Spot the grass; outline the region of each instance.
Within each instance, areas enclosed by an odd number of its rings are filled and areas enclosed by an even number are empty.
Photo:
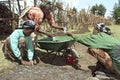
[[[119,39],[120,41],[120,30],[119,32],[120,28],[120,25],[110,25],[109,28],[110,28],[112,33],[114,33],[111,35]],[[90,27],[89,30],[91,31],[90,34],[92,32],[93,28],[94,27]]]
[[[1,49],[2,49],[3,44],[0,43],[0,73],[2,73],[13,67],[12,65],[13,65],[10,61],[6,60]]]
[[[111,25],[110,28],[112,32],[114,37],[118,38],[120,41],[120,30],[119,32],[120,28],[120,25]]]
[[[9,61],[4,58],[2,50],[1,50],[3,45],[4,44],[0,43],[0,73],[2,73],[6,71],[11,68],[12,68],[12,65],[15,65],[13,64]],[[118,38],[120,41],[120,30],[119,32],[120,28],[120,25],[113,25],[109,26],[112,32],[114,37]],[[91,32],[88,32],[83,35],[90,34],[91,33],[93,29],[93,27],[90,27],[89,29]]]

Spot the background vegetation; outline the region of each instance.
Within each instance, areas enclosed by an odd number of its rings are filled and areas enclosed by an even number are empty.
[[[120,1],[118,0],[118,3],[115,4],[114,10],[112,16],[113,14],[113,17],[109,17],[109,15],[106,19],[104,16],[106,12],[106,8],[102,4],[98,5],[97,4],[91,7],[87,7],[89,8],[87,10],[83,9],[79,11],[78,12],[76,8],[70,8],[69,5],[65,7],[62,6],[64,6],[62,2],[60,2],[60,0],[56,1],[58,0],[53,0],[51,1],[52,9],[54,14],[55,20],[57,24],[63,26],[67,26],[68,28],[68,29],[84,31],[85,32],[89,31],[88,28],[89,26],[93,26],[98,23],[101,22],[102,22],[108,25],[115,24],[120,22],[120,11],[119,4],[120,6]],[[9,1],[9,5],[7,8],[5,4],[1,4],[0,2],[0,10],[2,11],[0,17],[0,34],[3,35],[10,34],[17,26],[18,20],[18,16],[19,18],[20,14],[22,11],[19,0],[7,0]],[[42,29],[52,32],[57,32],[58,30],[51,28],[50,27],[48,24],[49,23],[44,22],[42,25]],[[46,4],[49,0],[34,0],[34,6],[38,6],[42,4]],[[18,6],[18,14],[14,14],[14,9],[12,7],[14,7],[14,2],[17,2]],[[27,7],[26,5],[27,1],[26,3],[27,0],[23,0],[24,2],[24,6]],[[12,6],[11,5],[12,3]]]

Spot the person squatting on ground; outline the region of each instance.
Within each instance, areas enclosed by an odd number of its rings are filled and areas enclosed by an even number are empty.
[[[116,74],[120,75],[120,40],[117,39],[112,36],[107,34],[103,32],[101,32],[94,34],[90,34],[86,36],[78,35],[72,35],[71,33],[67,33],[68,35],[73,37],[75,41],[76,41],[84,45],[85,45],[90,48],[95,49],[101,49],[101,51],[95,50],[94,50],[93,54],[90,55],[92,55],[98,59],[102,64],[103,65],[107,68],[106,69],[114,73],[118,73]]]
[[[112,69],[113,71],[112,63],[112,59],[111,58],[106,51],[103,50],[98,48],[88,48],[89,53],[93,56],[98,59],[97,66],[96,64],[96,68],[93,72],[93,75],[95,75],[94,72],[98,70],[102,67],[104,68],[102,69],[106,68],[113,72]],[[109,28],[103,23],[98,23],[100,24],[96,24],[93,30],[93,34],[96,34],[100,32],[103,32],[109,35],[111,35],[112,34],[110,28]],[[102,65],[101,66],[101,64],[102,64]],[[105,66],[102,66],[103,65]],[[109,65],[109,66],[108,67],[108,65]]]
[[[33,49],[32,41],[32,37],[31,39],[30,34],[34,31],[35,25],[35,23],[31,20],[25,20],[22,24],[22,29],[17,29],[13,31],[15,32],[11,32],[13,33],[8,37],[6,39],[2,48],[4,55],[7,59],[17,62],[21,63],[19,64],[28,65],[33,65],[34,47]]]
[[[27,20],[25,19],[29,20],[33,20],[35,23],[35,35],[33,32],[31,36],[34,38],[36,36],[36,32],[41,32],[39,33],[47,34],[47,32],[44,32],[46,31],[40,29],[39,27],[43,22],[43,21],[47,20],[50,26],[57,29],[64,30],[67,28],[59,26],[55,23],[53,12],[52,14],[52,6],[50,2],[48,2],[48,3],[44,5],[40,5],[40,7],[29,7],[24,10],[21,14],[20,19]],[[48,36],[52,36],[49,34],[48,32]]]

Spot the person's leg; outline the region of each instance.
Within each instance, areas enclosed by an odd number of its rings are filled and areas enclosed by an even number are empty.
[[[89,48],[89,53],[97,59],[106,69],[114,73],[114,70],[112,64],[112,60],[110,56],[108,55],[109,54],[104,51],[100,49],[93,48]]]
[[[24,60],[28,60],[28,59],[27,55],[28,57],[27,52],[26,41],[24,37],[21,37],[19,40],[18,47],[21,53],[21,55]]]
[[[22,59],[24,62],[23,64],[20,60],[20,64],[26,65],[30,65],[28,57],[27,48],[27,43],[25,38],[24,37],[20,37],[18,41],[18,47],[20,51],[22,58]]]
[[[10,38],[9,37],[7,38],[6,39],[2,48],[2,50],[6,59],[14,61],[16,60],[16,58],[13,53],[10,47]]]

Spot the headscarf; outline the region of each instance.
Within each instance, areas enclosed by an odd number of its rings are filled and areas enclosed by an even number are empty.
[[[107,25],[106,27],[104,23],[100,23],[96,25],[95,28],[96,29],[100,30],[100,32],[103,32],[107,34],[111,35],[111,31],[109,27],[108,29]]]

